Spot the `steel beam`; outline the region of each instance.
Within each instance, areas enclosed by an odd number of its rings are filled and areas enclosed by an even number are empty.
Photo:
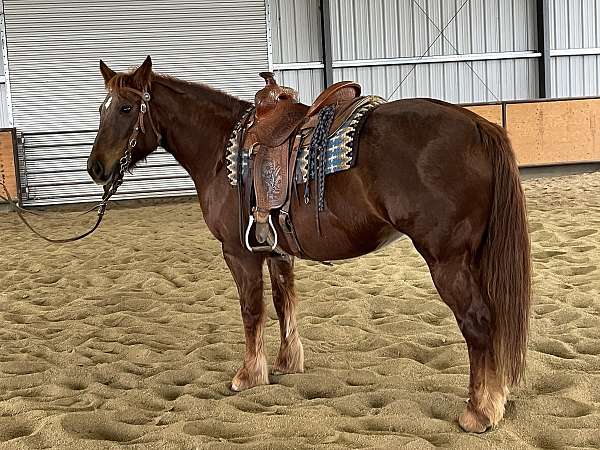
[[[326,88],[332,84],[333,84],[333,68],[332,49],[331,26],[331,15],[330,0],[320,0],[321,33],[322,51],[322,57],[324,69],[324,87]]]
[[[358,60],[346,60],[333,62],[333,68],[357,67],[378,66],[391,66],[402,65],[425,64],[438,63],[461,62],[495,60],[517,59],[538,58],[543,54],[532,51],[518,51],[516,52],[502,52],[469,54],[447,55],[416,57],[385,58]]]
[[[542,54],[539,60],[539,98],[546,98],[551,96],[551,75],[550,71],[551,65],[550,40],[549,30],[550,28],[550,19],[549,0],[536,0],[537,10],[537,25],[538,47],[538,52]]]
[[[600,55],[600,47],[593,47],[591,48],[582,48],[562,49],[550,50],[550,56],[554,57],[575,56]]]

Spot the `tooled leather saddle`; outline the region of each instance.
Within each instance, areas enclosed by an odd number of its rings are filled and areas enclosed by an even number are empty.
[[[302,252],[289,216],[289,210],[294,182],[296,162],[299,147],[311,140],[320,120],[320,112],[325,108],[329,108],[330,116],[327,133],[339,127],[354,111],[353,107],[360,99],[361,87],[357,83],[345,81],[335,83],[320,94],[310,107],[298,102],[298,92],[291,88],[277,85],[272,72],[263,72],[259,74],[266,82],[266,86],[256,93],[254,117],[250,118],[240,145],[250,154],[250,167],[248,178],[242,183],[253,188],[253,195],[248,196],[250,216],[243,240],[249,251],[275,251],[278,243],[278,236],[272,221],[272,212],[279,209],[279,222],[291,249],[299,256]],[[255,225],[255,239],[260,245],[252,245],[251,228]]]

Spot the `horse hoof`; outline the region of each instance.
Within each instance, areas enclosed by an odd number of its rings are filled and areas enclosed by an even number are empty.
[[[460,416],[458,421],[461,428],[465,431],[471,433],[483,433],[491,428],[491,422],[487,418],[473,410],[468,406],[465,410]]]
[[[266,362],[253,368],[256,369],[251,371],[245,366],[243,366],[234,377],[231,384],[231,390],[235,392],[239,392],[256,386],[269,384]]]
[[[298,373],[304,373],[304,353],[302,344],[296,333],[292,341],[286,346],[281,349],[271,371],[272,375],[280,375]]]

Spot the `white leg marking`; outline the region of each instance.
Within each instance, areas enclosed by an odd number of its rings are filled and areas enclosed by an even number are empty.
[[[290,332],[289,325],[289,317],[286,317],[285,322],[285,331],[286,329],[285,336],[286,341],[289,337]]]

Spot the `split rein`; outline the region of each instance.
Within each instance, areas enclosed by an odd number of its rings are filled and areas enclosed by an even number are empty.
[[[0,194],[0,199],[8,203],[12,209],[26,226],[37,236],[48,242],[55,243],[64,243],[73,242],[84,238],[90,235],[100,226],[103,218],[110,198],[115,194],[122,183],[125,173],[130,167],[132,159],[132,152],[137,144],[137,138],[140,132],[145,134],[144,117],[147,112],[150,124],[157,138],[158,145],[161,141],[161,136],[156,127],[152,119],[150,112],[149,103],[151,99],[149,92],[145,89],[143,92],[129,87],[122,88],[139,96],[141,100],[137,122],[128,141],[124,154],[119,161],[119,173],[111,181],[110,185],[105,185],[101,202],[80,215],[85,215],[97,209],[97,220],[93,227],[89,230],[81,234],[74,237],[62,239],[56,239],[45,236],[32,227],[23,214],[41,215],[25,209],[19,206],[12,198],[4,182],[4,179],[0,180],[0,186],[4,191],[4,195]]]

